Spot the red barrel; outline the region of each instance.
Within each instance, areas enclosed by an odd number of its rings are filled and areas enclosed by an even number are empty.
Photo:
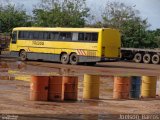
[[[49,84],[48,99],[51,101],[63,101],[64,99],[64,81],[62,76],[52,76],[51,78],[50,76]]]
[[[65,85],[64,89],[65,87],[64,92],[64,99],[67,100],[77,100],[78,96],[78,77],[76,76],[64,76],[63,79],[65,83]]]
[[[48,99],[48,85],[49,77],[47,76],[33,76],[31,77],[30,92],[30,100],[37,101],[47,101]]]
[[[116,99],[128,99],[129,98],[130,84],[130,79],[132,78],[128,77],[114,77],[114,85],[113,98]]]

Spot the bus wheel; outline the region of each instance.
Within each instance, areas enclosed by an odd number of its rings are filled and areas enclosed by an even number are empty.
[[[75,53],[74,53],[70,55],[70,63],[73,65],[77,65],[79,60],[78,55]]]
[[[160,62],[160,56],[156,54],[152,56],[152,63],[155,64],[159,64]]]
[[[142,61],[142,54],[138,53],[136,53],[134,57],[134,61],[137,63],[143,62]]]
[[[69,62],[69,55],[66,53],[64,53],[62,54],[60,59],[62,64],[68,64]]]
[[[151,61],[151,55],[149,54],[145,54],[143,57],[143,62],[147,64],[149,64]]]
[[[26,54],[25,50],[20,51],[20,54],[19,55],[21,60],[23,61],[27,60],[27,52]]]

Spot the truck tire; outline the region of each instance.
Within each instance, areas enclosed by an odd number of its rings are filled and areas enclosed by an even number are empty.
[[[140,53],[136,53],[134,56],[134,61],[137,63],[141,63],[142,61],[142,54]]]
[[[159,64],[160,62],[160,56],[156,54],[155,53],[152,57],[152,63],[155,64]]]
[[[143,62],[147,64],[151,63],[151,55],[147,53],[147,55],[146,53],[143,57]]]

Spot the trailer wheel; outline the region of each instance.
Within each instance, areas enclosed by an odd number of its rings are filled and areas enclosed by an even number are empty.
[[[160,62],[160,56],[156,54],[155,53],[152,57],[152,63],[155,64],[159,64]]]
[[[151,55],[147,53],[147,55],[146,53],[143,57],[143,62],[147,64],[149,64],[151,61]]]
[[[77,65],[78,64],[79,58],[77,54],[76,53],[72,53],[70,56],[70,63],[73,65]]]
[[[140,53],[136,53],[134,57],[134,61],[137,63],[143,62],[142,61],[142,54]]]

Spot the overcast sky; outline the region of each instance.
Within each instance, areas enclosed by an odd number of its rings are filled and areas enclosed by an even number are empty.
[[[88,5],[94,13],[102,13],[99,11],[101,11],[107,1],[117,1],[126,3],[128,5],[135,6],[135,9],[139,10],[141,14],[139,14],[143,17],[141,18],[148,18],[148,21],[151,25],[150,29],[153,29],[160,28],[160,0],[87,0]],[[13,3],[17,4],[17,3],[21,4],[22,3],[28,12],[29,11],[31,13],[33,6],[33,5],[37,4],[39,0],[10,0],[14,2]]]

